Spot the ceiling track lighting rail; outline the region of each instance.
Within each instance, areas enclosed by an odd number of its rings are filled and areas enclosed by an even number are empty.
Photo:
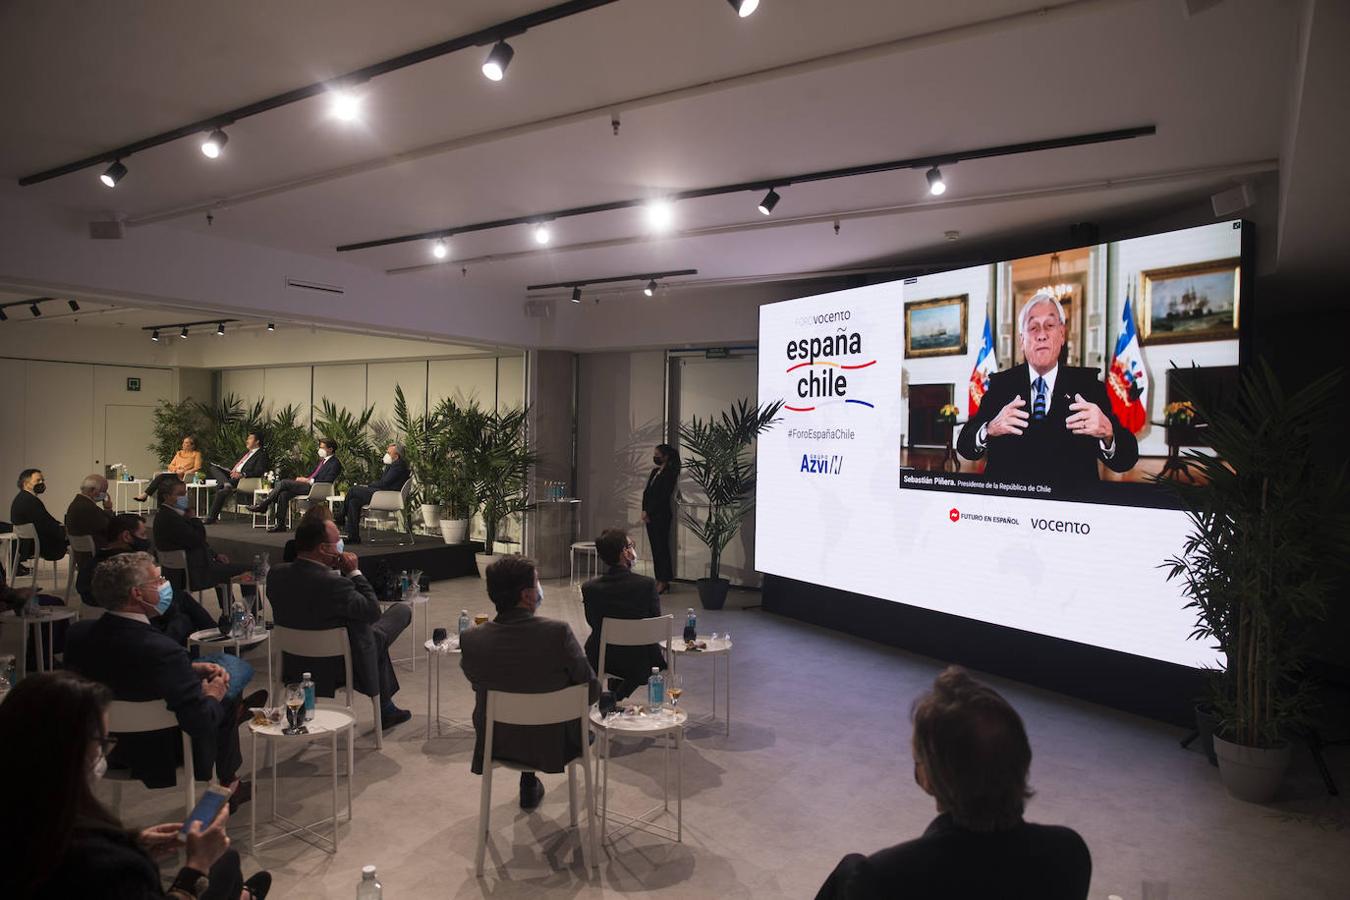
[[[780,189],[788,186],[910,169],[929,170],[962,162],[1122,141],[1156,134],[1156,125],[1142,126],[981,148],[802,173],[792,175],[672,192],[660,198],[668,203],[736,193],[769,191],[777,198]],[[335,248],[339,252],[350,252],[419,241],[446,239],[456,235],[648,206],[652,198],[614,201],[494,220],[342,245]]]
[[[111,187],[127,173],[122,160],[134,154],[188,137],[216,132],[240,120],[325,94],[335,88],[354,86],[379,76],[466,49],[497,44],[531,29],[617,2],[617,0],[570,0],[552,6],[328,79],[288,91],[109,150],[20,178],[19,186],[29,186],[106,163],[113,164],[104,183]]]
[[[525,290],[530,291],[566,288],[578,288],[601,284],[608,284],[632,281],[637,282],[651,282],[664,279],[699,274],[697,269],[678,270],[651,272],[619,276],[614,276],[586,279],[575,279],[556,283],[528,285]]]
[[[11,308],[26,307],[34,318],[41,317],[42,311],[40,307],[41,303],[58,300],[56,297],[45,296],[15,301],[0,303],[0,322],[7,321],[9,316],[3,310]],[[72,312],[78,312],[80,308],[77,302],[72,299],[67,301]]]
[[[209,325],[218,325],[218,334],[221,327],[226,324],[234,324],[242,320],[231,318],[214,318],[212,319],[188,322],[177,322],[147,326],[143,326],[140,330],[150,332],[163,330],[178,329]]]

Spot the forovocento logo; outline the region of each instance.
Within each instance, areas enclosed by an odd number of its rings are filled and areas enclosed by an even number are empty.
[[[786,370],[788,374],[806,369],[798,375],[795,387],[797,400],[784,405],[784,409],[800,413],[813,411],[823,406],[842,403],[874,408],[874,404],[869,401],[849,396],[848,372],[865,369],[876,364],[876,359],[858,363],[837,361],[829,357],[857,357],[862,355],[862,335],[858,332],[849,332],[840,326],[835,334],[787,341],[786,356],[790,363]]]

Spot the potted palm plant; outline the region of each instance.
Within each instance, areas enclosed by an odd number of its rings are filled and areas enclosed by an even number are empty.
[[[1224,659],[1211,684],[1210,703],[1218,718],[1214,741],[1221,777],[1228,791],[1240,799],[1261,803],[1274,798],[1290,759],[1289,732],[1309,712],[1310,696],[1302,668],[1316,624],[1324,619],[1334,587],[1334,567],[1344,566],[1349,549],[1345,468],[1323,462],[1331,455],[1314,452],[1326,437],[1327,411],[1335,407],[1340,373],[1328,375],[1291,394],[1285,392],[1265,362],[1245,374],[1237,395],[1227,408],[1210,410],[1197,404],[1196,417],[1205,422],[1212,455],[1192,449],[1184,461],[1195,480],[1166,482],[1180,497],[1192,526],[1181,553],[1165,562],[1169,579],[1177,579],[1198,620],[1192,638],[1211,640]]]
[[[460,417],[450,430],[455,434],[452,458],[472,476],[476,509],[481,512],[485,531],[485,552],[478,557],[480,574],[491,563],[502,528],[509,516],[532,509],[527,492],[530,470],[538,461],[538,456],[528,445],[526,429],[528,407],[486,412],[474,404],[460,408]]]
[[[750,449],[757,436],[772,427],[782,406],[782,401],[759,405],[742,398],[716,418],[702,419],[695,417],[679,428],[681,448],[685,453],[684,471],[698,488],[706,502],[697,502],[681,512],[682,521],[708,549],[710,554],[709,576],[697,581],[701,603],[705,609],[721,609],[725,601],[730,582],[720,577],[720,562],[723,551],[737,533],[745,516],[753,509],[756,472]]]

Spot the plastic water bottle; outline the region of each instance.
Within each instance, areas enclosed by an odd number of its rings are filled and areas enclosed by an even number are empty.
[[[361,880],[358,885],[356,894],[357,900],[382,900],[382,886],[376,877],[376,867],[372,865],[363,866]]]
[[[665,680],[658,667],[652,667],[648,683],[648,706],[653,709],[658,709],[664,704],[665,694]]]
[[[244,627],[244,619],[247,613],[243,603],[240,599],[235,598],[231,604],[230,627],[230,637],[237,640],[246,638]]]
[[[686,642],[691,642],[697,639],[697,618],[693,608],[688,608],[686,621],[683,633],[683,637]]]
[[[315,685],[310,672],[304,672],[301,684],[304,696],[305,721],[312,721],[315,714]]]
[[[471,619],[466,609],[462,609],[458,619],[458,633],[461,637],[471,626]]]
[[[401,570],[399,578],[399,584],[400,590],[399,594],[400,600],[407,599],[409,590],[410,578],[407,570]]]

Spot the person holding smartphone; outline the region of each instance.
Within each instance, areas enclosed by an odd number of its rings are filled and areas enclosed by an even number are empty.
[[[0,896],[43,900],[87,896],[213,900],[263,900],[271,887],[271,875],[264,871],[243,880],[238,853],[232,849],[224,828],[229,814],[225,802],[209,824],[194,820],[180,841],[182,823],[163,823],[139,830],[128,829],[94,797],[93,787],[106,769],[106,757],[116,739],[109,734],[107,712],[113,694],[105,687],[66,671],[30,676],[15,687],[0,706],[0,771],[23,774],[10,780],[0,796],[0,814],[7,822],[22,823],[0,845]],[[167,891],[162,887],[157,859],[175,854],[185,849],[186,861]]]

